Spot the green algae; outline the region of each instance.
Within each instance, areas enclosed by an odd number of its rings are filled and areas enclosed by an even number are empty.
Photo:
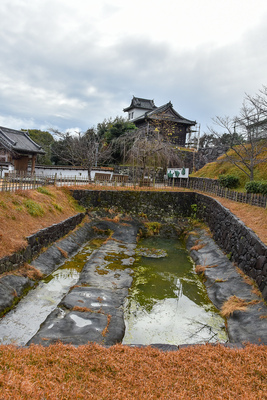
[[[166,251],[162,249],[150,248],[143,247],[139,247],[136,251],[136,254],[142,256],[142,257],[155,258],[160,258],[167,257],[167,253]]]
[[[109,252],[103,259],[109,263],[104,267],[109,270],[114,270],[128,268],[133,262],[134,261],[132,257],[127,255],[123,253],[117,253]],[[130,264],[127,263],[127,260],[131,261],[130,262]],[[125,264],[124,262],[125,260]]]
[[[162,343],[170,343],[175,344],[204,342],[211,341],[227,341],[227,336],[225,330],[224,321],[219,315],[218,311],[209,299],[204,284],[194,271],[194,266],[182,241],[174,239],[165,239],[153,236],[142,240],[137,247],[138,258],[132,268],[134,269],[133,283],[130,289],[125,310],[126,333],[123,343],[137,343],[141,344]],[[162,258],[143,257],[140,251],[143,247],[165,251],[169,256]]]
[[[56,271],[47,277],[43,281],[46,283],[50,282],[52,279],[56,279],[67,278],[81,272],[86,262],[87,262],[94,250],[98,249],[103,243],[105,239],[101,238],[95,238],[86,243],[79,252],[69,259],[65,261],[63,265],[59,267]]]

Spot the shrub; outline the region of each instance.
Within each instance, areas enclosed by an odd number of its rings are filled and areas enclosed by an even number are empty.
[[[157,222],[149,222],[145,223],[145,225],[148,230],[148,236],[151,236],[159,234],[161,227],[161,223]]]
[[[260,182],[258,181],[249,181],[251,182],[247,182],[245,186],[245,189],[247,193],[260,193]]]
[[[234,175],[219,175],[219,181],[220,185],[226,188],[232,188],[230,189],[236,188],[239,186],[240,182],[238,177]]]
[[[246,192],[249,193],[262,194],[267,195],[267,182],[261,181],[251,181],[246,183],[245,188]]]
[[[265,195],[267,195],[267,182],[265,181],[264,183],[264,180],[261,184],[261,188],[262,192],[261,193]]]

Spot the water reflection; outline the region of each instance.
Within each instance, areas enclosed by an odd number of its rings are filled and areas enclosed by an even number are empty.
[[[141,241],[140,246],[161,248],[167,251],[168,257],[158,259],[141,257],[135,265],[135,277],[127,302],[125,315],[126,325],[126,332],[123,343],[141,344],[162,343],[180,344],[187,343],[200,343],[210,341],[226,341],[227,339],[224,327],[224,321],[218,314],[216,309],[208,299],[205,288],[198,276],[194,273],[193,266],[187,252],[178,240],[166,240],[154,237]]]
[[[48,277],[39,283],[37,287],[29,292],[17,305],[17,306],[0,320],[0,344],[8,344],[25,345],[38,330],[40,326],[51,312],[55,309],[63,297],[69,290],[71,286],[75,285],[79,278],[79,273],[90,256],[95,249],[100,246],[103,240],[99,243],[93,240],[83,247],[81,251],[71,258],[67,260],[63,265]]]

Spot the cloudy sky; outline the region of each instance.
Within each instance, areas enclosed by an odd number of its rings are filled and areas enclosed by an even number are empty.
[[[1,0],[0,5],[1,24],[0,29],[0,125],[16,129],[25,128],[46,130],[53,127],[63,131],[68,129],[84,131],[107,118],[124,115],[122,109],[129,105],[133,95],[154,100],[157,107],[171,101],[175,110],[185,117],[200,122],[202,132],[211,124],[213,116],[238,115],[245,93],[256,94],[267,82],[266,74],[267,58],[267,0],[261,0],[104,0]]]

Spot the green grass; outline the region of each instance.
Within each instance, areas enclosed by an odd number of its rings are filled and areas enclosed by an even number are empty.
[[[7,206],[4,201],[1,200],[0,202],[0,206],[4,209],[7,209]]]
[[[62,188],[62,190],[65,194],[67,197],[70,204],[74,207],[77,212],[84,212],[85,210],[86,209],[82,206],[74,199],[70,193],[69,189],[67,188]]]
[[[53,196],[53,194],[45,187],[38,187],[37,190],[38,192],[46,195],[54,197]]]
[[[52,204],[56,210],[62,212],[63,211],[63,207],[59,205],[56,203],[52,203]]]
[[[42,206],[34,201],[29,199],[28,199],[24,201],[24,205],[26,206],[27,211],[31,216],[35,217],[39,217],[44,215],[44,210]]]

